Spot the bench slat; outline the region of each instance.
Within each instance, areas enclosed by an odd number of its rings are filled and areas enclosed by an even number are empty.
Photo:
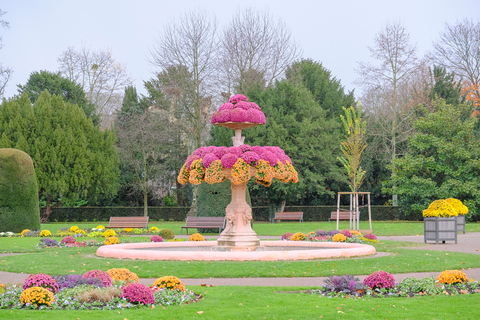
[[[339,213],[339,220],[350,220],[350,211],[340,210]],[[332,211],[331,214],[331,218],[330,216],[329,220],[337,220],[337,211]]]
[[[191,228],[202,228],[209,229],[213,228],[218,229],[220,234],[221,230],[225,228],[225,218],[223,217],[187,217],[186,224],[186,225],[181,227],[181,234],[183,234],[183,229],[186,229],[188,235],[188,229]]]
[[[276,220],[297,220],[300,222],[304,221],[303,220],[303,212],[276,212],[274,219],[273,217],[273,222]]]
[[[110,217],[109,226],[105,227],[108,228],[147,228],[148,230],[148,223],[149,217],[139,216],[132,216],[128,217]]]

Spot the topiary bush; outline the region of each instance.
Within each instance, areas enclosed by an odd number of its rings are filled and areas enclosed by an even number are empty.
[[[7,148],[0,148],[0,232],[12,231],[18,233],[25,229],[36,230],[40,230],[40,215],[37,180],[32,160],[28,154],[20,150]]]
[[[159,236],[160,236],[164,239],[174,239],[175,236],[172,230],[168,229],[163,229],[159,231]]]

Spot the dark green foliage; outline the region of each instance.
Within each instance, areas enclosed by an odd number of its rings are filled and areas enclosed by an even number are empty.
[[[169,229],[163,229],[159,231],[159,236],[160,236],[164,239],[168,240],[169,239],[174,239],[175,236],[174,235],[173,231]]]
[[[28,154],[22,151],[8,148],[0,149],[0,232],[4,232],[9,231],[18,233],[25,229],[36,230],[40,230],[40,215],[38,197],[38,190],[35,172],[32,160]]]
[[[480,203],[480,140],[475,135],[474,127],[478,119],[469,116],[470,106],[461,104],[455,106],[447,104],[441,99],[434,102],[435,112],[417,120],[415,126],[417,133],[409,139],[409,151],[405,157],[395,159],[394,164],[396,169],[395,173],[386,184],[384,191],[399,194],[399,204],[404,205],[407,210],[416,215],[419,220],[422,216],[422,210],[426,209],[432,201],[452,197],[461,200],[469,209],[468,217],[479,215]],[[392,186],[397,186],[393,190]]]
[[[38,72],[32,72],[27,82],[24,86],[20,85],[17,85],[19,94],[26,93],[32,103],[35,103],[43,91],[47,90],[52,95],[57,95],[63,98],[64,101],[69,103],[78,105],[85,113],[88,118],[92,119],[95,125],[100,123],[100,116],[95,114],[95,105],[91,103],[87,100],[84,92],[81,86],[68,79],[63,77],[59,74],[46,71],[42,71]]]
[[[434,66],[433,74],[434,78],[434,85],[428,98],[433,101],[438,98],[444,99],[447,104],[456,105],[465,101],[465,97],[461,95],[461,91],[462,87],[461,85],[462,81],[455,80],[455,73],[448,73],[444,67]]]

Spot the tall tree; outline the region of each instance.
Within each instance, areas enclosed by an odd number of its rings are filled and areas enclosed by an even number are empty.
[[[228,25],[224,28],[220,43],[220,67],[222,80],[220,84],[224,86],[223,90],[230,93],[234,90],[238,93],[245,93],[249,86],[256,84],[269,86],[273,85],[275,80],[283,77],[286,69],[299,55],[300,51],[294,39],[285,24],[282,20],[275,21],[267,11],[259,12],[251,8],[247,8],[235,14]]]
[[[454,25],[446,24],[445,29],[440,35],[439,39],[433,44],[434,48],[434,58],[436,64],[445,68],[466,80],[466,87],[472,87],[474,96],[480,99],[480,93],[479,89],[480,81],[480,21],[476,21],[465,19],[462,21],[457,21]]]
[[[42,222],[46,222],[52,210],[51,201],[59,200],[55,206],[60,206],[61,201],[74,201],[84,197],[95,200],[101,197],[108,197],[114,195],[118,188],[118,157],[114,146],[115,140],[114,134],[108,130],[101,130],[98,126],[94,126],[91,120],[87,119],[84,112],[78,106],[63,102],[62,96],[51,96],[46,90],[39,97],[33,105],[25,93],[20,97],[8,101],[4,101],[0,108],[0,131],[2,135],[0,141],[0,147],[21,149],[32,157],[38,181],[39,196],[45,196],[47,203],[46,208],[41,217]]]
[[[3,97],[4,91],[13,71],[9,68],[3,66],[1,62],[0,63],[0,98]],[[6,21],[2,19],[1,18],[6,12],[0,9],[0,26],[7,29],[9,28],[9,22]],[[0,50],[3,46],[2,39],[2,36],[0,36]]]
[[[434,83],[430,93],[429,97],[432,101],[438,98],[444,99],[446,104],[455,105],[461,103],[466,99],[462,95],[462,90],[461,79],[456,79],[455,72],[447,72],[445,67],[434,66],[433,75]]]
[[[104,50],[94,51],[83,46],[78,52],[74,47],[70,47],[59,56],[58,61],[60,65],[59,71],[61,75],[80,85],[84,91],[88,100],[96,106],[95,114],[101,117],[103,126],[108,127],[111,123],[113,113],[121,107],[124,89],[127,86],[132,85],[133,81],[127,72],[125,65],[116,61],[113,56],[110,50]]]
[[[417,48],[410,43],[410,36],[400,23],[387,24],[387,26],[375,36],[373,47],[369,47],[371,57],[378,61],[377,65],[360,62],[357,71],[359,77],[355,82],[364,89],[364,97],[361,101],[368,111],[375,114],[374,119],[379,122],[373,127],[381,130],[372,134],[381,136],[383,148],[389,153],[391,161],[404,152],[400,148],[406,145],[406,141],[413,128],[412,123],[415,110],[409,102],[411,101],[408,88],[410,79],[420,69],[421,65],[417,57]],[[393,203],[396,204],[396,195],[393,195]],[[393,166],[392,173],[396,172]]]
[[[332,76],[331,72],[322,66],[322,64],[309,59],[304,59],[294,63],[287,68],[286,75],[287,80],[301,83],[312,92],[315,99],[323,109],[327,111],[327,117],[338,120],[340,116],[343,113],[342,108],[352,106],[355,102],[353,91],[346,93],[344,88],[341,84],[339,80]]]
[[[86,99],[85,94],[81,86],[68,79],[61,76],[57,73],[53,73],[48,71],[42,71],[38,72],[32,72],[25,85],[17,85],[19,94],[26,93],[33,104],[36,102],[41,94],[46,90],[52,95],[57,95],[62,97],[65,102],[78,105],[86,114],[87,118],[91,118],[95,125],[99,124],[100,119],[98,115],[95,114],[95,106]]]
[[[384,191],[391,193],[398,193],[400,204],[406,206],[407,210],[412,212],[414,218],[420,218],[422,210],[427,208],[433,200],[442,199],[453,197],[461,200],[469,207],[469,212],[478,218],[480,206],[480,166],[480,141],[474,132],[478,119],[470,117],[470,106],[465,104],[449,105],[443,99],[439,99],[434,102],[434,112],[430,113],[416,121],[415,126],[417,133],[409,138],[409,151],[405,157],[395,159],[393,164],[396,169],[396,175],[392,175],[385,185]]]

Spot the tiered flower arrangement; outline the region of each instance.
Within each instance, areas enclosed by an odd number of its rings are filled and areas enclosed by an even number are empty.
[[[190,236],[188,240],[191,241],[205,241],[205,238],[199,233],[195,233],[191,235]]]
[[[281,148],[272,146],[261,147],[257,146],[242,145],[238,147],[217,147],[213,146],[198,148],[192,155],[188,157],[181,169],[177,179],[179,183],[184,184],[187,182],[194,184],[200,184],[203,180],[210,184],[223,182],[226,178],[222,169],[231,169],[232,183],[239,184],[248,181],[251,177],[251,168],[256,169],[255,176],[256,182],[265,186],[270,186],[273,178],[277,178],[284,183],[290,182],[294,183],[298,183],[298,174],[292,165],[292,161]]]
[[[166,276],[164,277],[159,278],[154,282],[153,286],[155,286],[161,289],[162,288],[171,289],[169,290],[174,290],[176,289],[181,291],[185,291],[185,287],[183,283],[178,277],[172,276]]]
[[[459,270],[445,270],[439,275],[437,279],[439,283],[448,284],[450,284],[465,283],[469,281],[466,275],[463,271]]]
[[[451,217],[458,216],[459,212],[456,208],[461,208],[456,201],[449,200],[449,201],[443,199],[439,199],[432,202],[427,209],[423,210],[423,217]],[[461,207],[462,212],[465,210]],[[455,200],[457,199],[452,199]],[[468,213],[468,208],[467,211]]]
[[[231,97],[228,103],[222,104],[218,111],[215,111],[212,116],[211,121],[212,124],[231,122],[254,123],[265,124],[266,120],[265,116],[261,109],[257,104],[252,102],[248,102],[248,98],[242,95],[238,94]]]
[[[129,283],[139,282],[139,278],[136,273],[132,272],[129,270],[125,268],[114,268],[107,270],[107,272],[111,277],[112,281],[120,281],[124,282]]]

